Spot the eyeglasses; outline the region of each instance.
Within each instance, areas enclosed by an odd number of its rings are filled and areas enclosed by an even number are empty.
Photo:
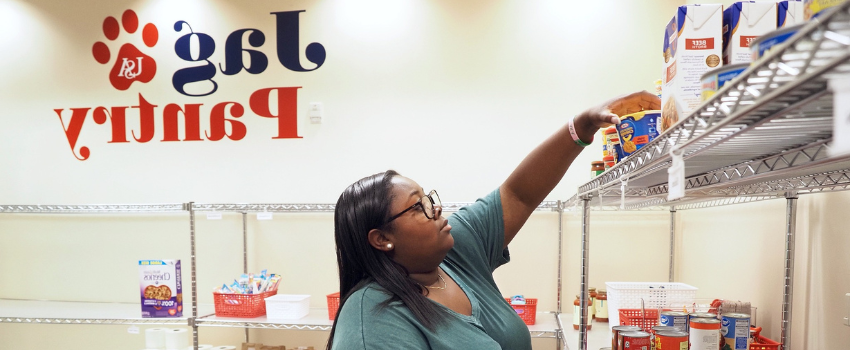
[[[415,203],[401,212],[391,217],[384,223],[379,226],[383,227],[399,217],[411,210],[417,207],[421,208],[423,212],[428,219],[433,219],[436,217],[437,207],[443,208],[441,202],[436,190],[433,190],[428,194],[422,197]]]

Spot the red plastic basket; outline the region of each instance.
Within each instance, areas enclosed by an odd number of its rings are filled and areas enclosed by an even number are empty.
[[[236,294],[214,293],[214,299],[215,313],[217,317],[231,317],[254,318],[266,315],[266,309],[265,298],[272,296],[277,294],[277,290],[274,290],[259,294]]]
[[[659,313],[658,309],[645,309],[645,313],[640,309],[619,309],[619,319],[620,325],[637,326],[645,330],[650,329],[658,324]]]
[[[339,307],[340,301],[340,294],[341,293],[338,292],[327,295],[327,299],[329,319],[334,320]]]
[[[523,320],[526,325],[534,325],[536,321],[537,298],[525,298],[526,305],[516,305],[512,304],[510,305],[517,313],[519,317]],[[510,303],[510,298],[505,298],[506,302]]]
[[[772,340],[767,338],[760,335],[761,327],[753,328],[754,332],[754,342],[750,344],[749,349],[752,350],[778,350],[781,344]]]

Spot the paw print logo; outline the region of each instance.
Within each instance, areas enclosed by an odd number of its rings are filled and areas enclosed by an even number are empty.
[[[143,53],[134,45],[130,43],[125,43],[119,48],[109,75],[109,79],[113,87],[119,90],[127,90],[133,82],[138,81],[144,83],[151,81],[156,73],[156,63],[154,59]],[[122,28],[127,34],[134,34],[139,29],[139,20],[134,10],[126,10],[121,17],[121,26],[116,18],[109,16],[103,21],[103,31],[106,38],[110,41],[116,40],[119,36]],[[106,43],[99,41],[93,44],[92,51],[94,58],[98,63],[105,64],[109,63],[112,58],[110,50]],[[142,28],[142,41],[148,47],[154,47],[158,40],[158,30],[153,24],[149,23]]]

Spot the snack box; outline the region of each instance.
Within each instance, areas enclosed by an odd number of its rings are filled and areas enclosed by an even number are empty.
[[[701,104],[701,86],[700,77],[709,70],[719,67],[722,63],[723,17],[723,6],[718,4],[692,5],[680,6],[675,15],[667,25],[664,33],[662,75],[662,120],[659,124],[659,131],[667,130],[681,118],[686,117]]]
[[[776,2],[754,1],[743,1],[734,3],[724,10],[723,29],[724,38],[723,43],[723,64],[751,63],[750,44],[755,38],[777,29],[778,8]]]
[[[139,271],[142,314],[142,318],[157,318],[182,317],[183,306],[182,305],[182,291],[181,268],[180,260],[139,260]]]
[[[808,20],[816,18],[824,13],[828,9],[840,5],[847,0],[804,0],[804,20]]]

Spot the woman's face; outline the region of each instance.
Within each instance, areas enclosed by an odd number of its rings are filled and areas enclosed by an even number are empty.
[[[394,220],[388,234],[394,246],[391,256],[394,260],[407,268],[410,273],[420,273],[432,271],[439,265],[453,246],[454,242],[447,219],[442,216],[442,207],[435,207],[435,214],[431,220],[426,215],[418,204],[414,209],[408,211]],[[407,177],[396,176],[392,178],[393,190],[393,198],[390,207],[390,216],[395,215],[414,205],[427,194],[417,183]]]

